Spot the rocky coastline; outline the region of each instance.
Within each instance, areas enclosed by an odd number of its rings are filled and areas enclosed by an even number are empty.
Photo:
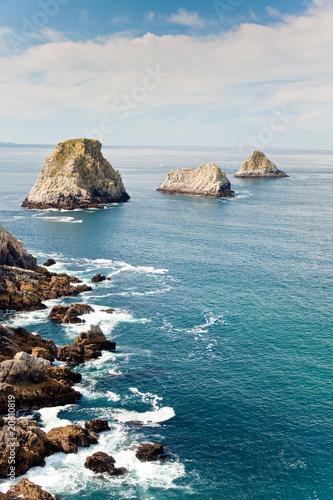
[[[103,208],[104,204],[124,202],[128,201],[130,197],[126,191],[120,173],[114,169],[101,153],[101,142],[91,139],[75,139],[62,142],[57,145],[51,157],[46,159],[45,166],[41,171],[37,181],[22,204],[23,207],[42,210],[47,209],[69,210],[91,208]]]
[[[213,163],[211,164],[202,165],[195,170],[184,168],[180,171],[175,169],[168,173],[167,178],[157,191],[167,194],[176,194],[197,195],[207,197],[219,198],[224,197],[231,198],[235,196],[231,188],[230,182],[225,173],[216,165]]]

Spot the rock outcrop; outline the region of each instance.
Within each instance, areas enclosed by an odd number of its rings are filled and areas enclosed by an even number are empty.
[[[76,139],[58,143],[51,157],[46,159],[46,163],[39,176],[37,182],[21,206],[34,209],[46,209],[51,208],[72,210],[78,208],[102,208],[101,204],[127,201],[129,197],[126,191],[119,171],[114,170],[110,164],[103,156],[101,152],[102,145],[99,141],[91,139]]]
[[[105,473],[111,476],[122,476],[128,472],[124,467],[118,468],[115,467],[115,459],[111,456],[103,452],[96,452],[91,456],[87,457],[84,466],[92,471],[97,474],[101,474]]]
[[[136,456],[141,462],[147,462],[152,461],[163,460],[164,450],[163,444],[141,443],[138,447],[137,449]]]
[[[37,466],[44,466],[46,457],[58,452],[71,453],[76,453],[80,447],[87,447],[98,442],[98,433],[108,429],[105,422],[95,419],[91,422],[85,424],[88,429],[77,425],[68,425],[64,427],[55,428],[46,433],[40,428],[37,422],[24,418],[16,418],[14,421],[9,418],[0,419],[0,478],[6,478],[9,471],[10,464],[8,462],[11,453],[15,455],[15,473],[16,477],[26,473],[31,468]],[[92,432],[89,428],[94,428],[96,432]]]
[[[107,340],[101,329],[98,325],[91,325],[89,330],[78,335],[74,341],[74,346],[68,345],[62,347],[58,349],[57,358],[61,361],[73,364],[79,364],[92,359],[95,359],[101,356],[103,350],[108,351],[114,351],[116,348],[116,343],[112,341]]]
[[[95,311],[92,307],[86,304],[75,303],[70,306],[54,306],[49,314],[49,318],[56,322],[61,323],[69,323],[74,324],[81,323],[85,323],[85,320],[78,317],[84,314],[88,314]]]
[[[102,275],[99,273],[98,273],[92,278],[92,282],[95,283],[99,283],[106,280],[106,276]]]
[[[16,354],[13,359],[9,359],[0,363],[0,414],[6,413],[8,405],[8,396],[15,396],[16,410],[29,409],[39,409],[37,408],[56,406],[62,404],[73,403],[81,397],[80,393],[70,387],[78,380],[78,376],[72,375],[73,372],[69,372],[62,371],[62,376],[60,376],[59,367],[51,367],[51,362],[42,358],[37,358],[24,352]]]
[[[56,264],[56,261],[55,260],[50,258],[50,259],[47,260],[43,265],[43,266],[48,267],[50,267]]]
[[[233,193],[231,190],[230,182],[224,171],[221,171],[220,167],[219,167],[213,163],[211,164],[202,165],[195,170],[184,168],[180,171],[175,169],[168,173],[166,181],[163,183],[157,191],[169,194],[181,194],[198,195],[217,198],[224,197],[234,197]]]
[[[24,328],[12,328],[6,327],[0,324],[0,362],[11,359],[19,352],[25,352],[36,357],[41,357],[52,362],[56,356],[57,352],[57,348],[53,341],[43,339],[38,335],[34,335]]]
[[[25,311],[41,309],[47,307],[41,302],[46,300],[53,299],[65,296],[76,296],[83,292],[92,290],[93,289],[85,284],[76,286],[72,286],[81,282],[77,278],[63,274],[51,273],[43,267],[38,266],[35,258],[26,252],[22,243],[0,225],[0,310],[16,310]]]
[[[254,151],[245,162],[240,169],[233,177],[240,178],[270,178],[289,177],[285,172],[278,170],[275,164],[268,159],[265,154],[259,151]]]
[[[23,478],[18,484],[14,486],[12,490],[8,492],[3,496],[3,500],[16,500],[20,499],[27,500],[59,500],[59,496],[54,496],[49,493],[45,491],[39,486],[30,481],[26,478]],[[1,495],[0,499],[1,500]]]

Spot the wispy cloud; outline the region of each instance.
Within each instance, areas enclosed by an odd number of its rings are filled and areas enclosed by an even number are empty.
[[[267,6],[266,9],[267,12],[270,17],[277,18],[281,18],[282,16],[282,15],[275,7]]]
[[[131,22],[131,18],[129,15],[121,14],[120,15],[114,16],[111,20],[112,24],[119,26],[128,24]]]
[[[168,22],[175,24],[191,27],[202,27],[206,24],[205,20],[201,18],[197,12],[191,12],[184,9],[180,9],[175,13],[170,14],[167,18]]]
[[[157,17],[155,12],[151,11],[147,11],[149,12],[146,12],[144,16],[144,20],[147,22],[151,22],[155,20],[156,16]]]

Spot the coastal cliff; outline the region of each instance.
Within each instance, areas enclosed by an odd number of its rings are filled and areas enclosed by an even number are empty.
[[[267,158],[265,154],[259,151],[254,151],[248,158],[244,163],[240,169],[233,177],[240,178],[273,178],[290,177],[284,172],[279,170],[274,163]]]
[[[102,145],[99,141],[91,139],[76,139],[58,143],[51,157],[46,159],[46,163],[40,174],[36,183],[21,206],[33,209],[46,209],[51,208],[72,210],[78,208],[102,208],[102,204],[128,201],[129,197],[126,191],[119,171],[114,170],[110,164],[103,156],[101,152]]]
[[[90,291],[91,287],[81,283],[79,279],[65,274],[61,274],[51,273],[44,268],[37,265],[37,260],[24,249],[23,243],[0,225],[0,310],[34,310],[46,308],[42,301],[56,298],[64,296],[76,296],[85,291]]]
[[[216,198],[225,197],[234,197],[233,193],[231,190],[230,182],[224,171],[221,171],[220,167],[213,163],[211,164],[202,165],[195,170],[187,169],[185,168],[180,171],[175,169],[168,173],[167,178],[157,191],[169,194],[180,194],[197,195]]]

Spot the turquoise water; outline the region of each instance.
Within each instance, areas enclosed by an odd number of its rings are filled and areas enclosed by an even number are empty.
[[[81,423],[87,418],[108,417],[113,430],[101,436],[100,444],[74,455],[58,455],[48,458],[46,468],[34,468],[27,477],[67,499],[129,499],[317,500],[333,500],[333,421],[332,400],[333,390],[331,306],[332,274],[332,151],[273,151],[268,156],[291,177],[286,179],[248,181],[231,177],[243,161],[234,151],[192,148],[103,148],[104,154],[121,173],[131,199],[129,203],[116,205],[102,211],[46,212],[28,211],[19,207],[53,148],[0,148],[0,223],[25,242],[25,247],[42,261],[51,256],[58,262],[54,270],[70,272],[87,280],[100,271],[113,280],[94,286],[93,292],[78,299],[95,306],[96,312],[86,322],[100,324],[108,338],[117,340],[117,352],[77,368],[83,374],[82,399],[79,404],[35,415],[46,426],[59,425],[58,418]],[[225,168],[238,198],[223,200],[164,195],[155,191],[171,168],[194,167],[211,160]],[[71,342],[84,327],[52,325],[43,312],[3,314],[1,320],[9,325],[21,325],[54,340],[58,345]],[[101,479],[83,468],[85,457],[102,449],[131,471],[124,479]],[[162,464],[140,464],[135,458],[134,444],[147,440],[164,443],[170,459]],[[142,419],[148,425],[131,427],[125,421]],[[114,316],[101,312],[107,307],[117,308]],[[72,303],[72,298],[49,303]]]

